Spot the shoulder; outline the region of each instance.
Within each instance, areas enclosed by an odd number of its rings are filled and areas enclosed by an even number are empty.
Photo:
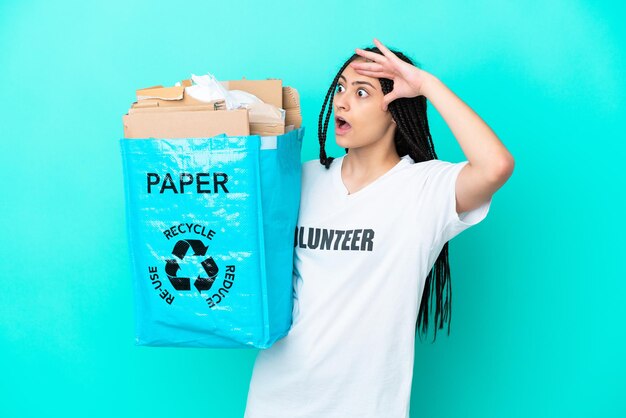
[[[320,167],[323,168],[318,159],[312,159],[314,160],[309,160],[302,163],[302,171],[303,175],[309,175],[313,173],[317,170],[319,170]]]
[[[309,161],[302,162],[301,167],[302,179],[303,183],[316,183],[320,179],[325,177],[330,176],[331,168],[327,168],[322,164],[321,164],[319,159],[307,160]]]
[[[443,169],[447,167],[453,166],[457,164],[462,164],[460,163],[455,163],[443,160],[437,159],[426,160],[428,161],[416,162],[410,166],[431,171],[435,171],[439,169]]]
[[[321,166],[319,159],[313,159],[301,163],[303,168],[308,167],[313,167],[315,163],[316,164],[320,166]]]
[[[439,173],[447,171],[452,170],[462,164],[466,163],[466,161],[459,163],[455,163],[448,161],[435,159],[425,161],[413,162],[411,160],[410,164],[407,164],[407,169],[416,175],[425,176],[427,177]]]
[[[321,167],[323,167],[325,166],[321,163],[319,158],[317,158],[315,159],[309,160],[302,163],[303,167],[305,165],[317,165]],[[332,161],[332,163],[336,163],[334,162],[341,158],[342,157],[335,157]]]
[[[302,171],[307,173],[314,172],[327,172],[330,170],[330,166],[328,169],[321,163],[319,159],[313,159],[303,162],[302,163]],[[335,161],[333,160],[331,166],[331,168]]]
[[[406,170],[413,188],[417,186],[425,189],[434,189],[444,193],[452,187],[453,187],[457,177],[468,161],[463,161],[458,163],[437,159],[434,159],[425,161],[409,164]]]
[[[408,165],[408,169],[413,173],[417,175],[427,177],[436,176],[457,170],[460,170],[469,161],[464,161],[456,163],[438,159],[426,160],[428,161],[416,162]]]

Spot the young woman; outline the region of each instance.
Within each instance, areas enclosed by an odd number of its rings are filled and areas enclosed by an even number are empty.
[[[409,413],[416,330],[427,331],[431,295],[435,293],[435,334],[447,319],[449,334],[451,293],[447,241],[486,218],[494,194],[511,175],[514,163],[511,155],[488,126],[436,77],[416,67],[409,58],[374,39],[376,48],[358,49],[344,64],[331,84],[320,114],[319,126],[320,158],[303,163],[301,204],[295,240],[293,325],[288,335],[258,354],[250,382],[245,418],[407,418]],[[426,99],[436,107],[452,131],[468,160],[458,164],[437,159],[427,123]],[[347,153],[339,158],[327,157],[325,150],[326,134],[331,110],[335,112],[335,140]],[[332,94],[333,109],[329,108],[323,123],[324,110]]]

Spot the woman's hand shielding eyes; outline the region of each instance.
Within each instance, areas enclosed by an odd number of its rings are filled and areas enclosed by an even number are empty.
[[[370,51],[366,51],[358,48],[354,49],[357,54],[373,62],[366,63],[353,61],[349,64],[357,73],[372,77],[389,79],[394,81],[393,90],[384,96],[382,106],[385,112],[389,103],[398,98],[409,98],[424,95],[424,86],[430,74],[402,60],[381,43],[378,39],[374,38],[374,42],[383,55]]]

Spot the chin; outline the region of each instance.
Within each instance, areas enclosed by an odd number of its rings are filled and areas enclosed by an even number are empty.
[[[343,147],[346,148],[350,146],[353,146],[360,141],[358,137],[354,137],[352,132],[348,133],[350,134],[344,135],[337,135],[335,132],[335,140],[337,144],[338,145]]]
[[[367,146],[371,144],[357,138],[349,138],[345,136],[339,136],[335,135],[335,141],[338,146],[342,148],[354,149],[363,147]]]
[[[359,146],[355,146],[354,142],[347,140],[344,139],[346,138],[336,137],[336,144],[341,148],[354,148]]]

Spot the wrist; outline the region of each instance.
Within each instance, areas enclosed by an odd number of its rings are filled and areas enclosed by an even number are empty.
[[[433,89],[435,89],[440,81],[437,77],[429,73],[424,73],[424,76],[421,87],[421,95],[425,96],[428,99],[432,93]]]

